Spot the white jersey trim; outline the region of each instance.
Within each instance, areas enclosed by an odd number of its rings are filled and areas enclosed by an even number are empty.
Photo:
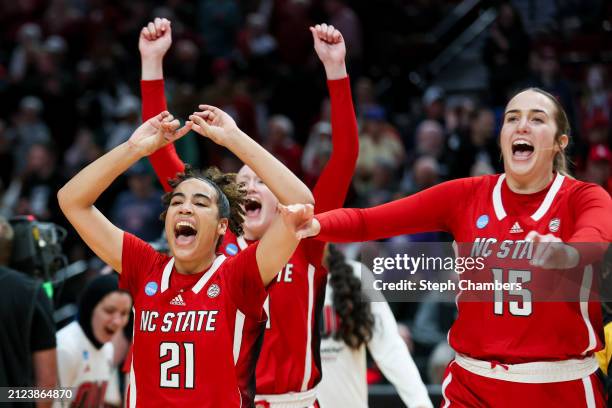
[[[212,265],[207,272],[205,272],[198,282],[193,286],[192,291],[198,295],[199,292],[210,279],[218,269],[225,260],[227,258],[223,255],[219,255],[215,260]]]
[[[248,244],[243,236],[242,235],[237,237],[237,241],[238,247],[242,250],[246,249],[248,246]]]
[[[447,376],[444,380],[442,384],[442,395],[444,399],[444,404],[442,408],[447,408],[450,406],[451,402],[446,395],[446,390],[452,380],[452,374],[450,371]]]
[[[308,384],[310,380],[312,372],[312,330],[314,293],[314,281],[315,269],[313,265],[309,264],[308,267],[308,306],[307,329],[304,376],[301,388],[302,393],[308,389]]]
[[[269,408],[303,408],[312,406],[316,401],[317,387],[301,392],[292,392],[284,394],[268,394],[256,395],[255,400],[255,404],[262,401],[269,403]]]
[[[551,206],[554,199],[561,187],[565,178],[566,177],[557,172],[556,177],[551,187],[545,197],[542,203],[538,209],[531,217],[534,221],[538,221],[544,216]]]
[[[573,359],[557,361],[550,361],[534,362],[515,364],[493,364],[488,361],[479,360],[457,353],[455,361],[459,366],[470,372],[484,377],[501,380],[522,383],[539,384],[578,380],[588,376],[598,370],[598,362],[594,356],[585,357],[584,359]]]
[[[493,190],[493,204],[495,213],[498,220],[502,220],[507,215],[503,206],[501,196],[501,187],[503,182],[505,178],[505,174],[501,174]]]
[[[199,292],[212,276],[224,261],[227,258],[223,255],[219,255],[214,261],[210,268],[209,268],[192,288],[192,291],[197,294]],[[165,292],[169,286],[170,278],[174,264],[174,256],[167,263],[162,274],[161,285],[161,292]]]
[[[236,310],[235,324],[234,337],[233,350],[234,364],[236,364],[239,358],[242,340],[243,328],[244,328],[245,316],[240,310]]]
[[[587,408],[596,408],[596,405],[594,393],[592,382],[589,375],[586,377],[582,379],[585,393],[585,397]]]
[[[554,199],[559,191],[566,177],[557,172],[557,174],[553,183],[540,206],[530,217],[535,221],[539,221],[546,213],[550,208]],[[502,184],[506,177],[506,174],[501,174],[498,179],[494,188],[492,197],[494,210],[498,220],[504,219],[507,215],[502,203],[501,192]]]
[[[129,396],[129,407],[131,408],[135,408],[137,399],[136,401],[137,396],[136,391],[136,381],[134,368],[133,361],[134,358],[132,354],[132,358],[130,370],[130,375]]]
[[[585,355],[590,351],[594,350],[597,343],[595,332],[589,317],[589,297],[591,289],[593,277],[593,269],[592,265],[587,265],[584,269],[582,282],[580,292],[580,311],[587,330],[589,342],[587,348],[581,353]]]
[[[170,278],[173,266],[174,266],[174,257],[172,257],[166,265],[162,274],[161,285],[161,292],[165,292],[168,289],[169,285]]]

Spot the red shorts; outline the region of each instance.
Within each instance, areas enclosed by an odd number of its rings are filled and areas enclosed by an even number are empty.
[[[490,378],[475,374],[463,368],[454,361],[449,364],[442,385],[443,400],[440,407],[446,408],[461,407],[528,408],[555,407],[588,408],[606,408],[606,401],[603,386],[599,378],[595,373],[578,380],[537,384],[516,382]]]

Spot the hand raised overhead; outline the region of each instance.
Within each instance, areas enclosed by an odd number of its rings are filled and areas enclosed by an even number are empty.
[[[196,132],[210,139],[217,144],[223,146],[227,146],[227,142],[234,132],[239,130],[233,118],[221,109],[210,105],[199,105],[201,112],[195,112],[188,117],[192,125],[192,129]]]
[[[181,138],[191,130],[191,124],[187,123],[180,129],[180,122],[176,119],[168,112],[165,111],[148,120],[135,130],[128,141],[128,145],[142,156],[147,156],[154,152],[158,149]]]

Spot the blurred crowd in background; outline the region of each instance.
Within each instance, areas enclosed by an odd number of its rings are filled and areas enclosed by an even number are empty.
[[[308,26],[323,21],[341,30],[347,45],[347,62],[360,131],[359,159],[347,206],[368,207],[413,193],[449,179],[502,172],[497,137],[505,103],[516,90],[531,86],[541,87],[558,97],[569,114],[573,132],[570,153],[575,177],[599,184],[612,193],[611,119],[612,115],[612,3],[603,1],[549,1],[477,2],[483,11],[492,7],[498,14],[483,33],[478,62],[489,72],[476,86],[459,91],[439,85],[426,69],[436,49],[431,32],[463,2],[456,0],[403,1],[399,0],[198,0],[134,1],[104,0],[22,0],[0,3],[0,216],[28,214],[68,227],[59,210],[55,192],[82,167],[126,140],[140,123],[138,32],[152,17],[166,17],[172,21],[173,45],[165,60],[166,93],[170,112],[184,120],[201,102],[217,106],[234,116],[240,128],[264,145],[312,187],[331,152],[329,103],[323,70],[314,52]],[[97,206],[120,227],[152,242],[162,235],[160,188],[147,162],[132,167],[101,199]],[[435,361],[449,361],[445,335],[455,316],[453,304],[392,304],[425,381],[439,382]],[[176,144],[182,160],[196,166],[216,165],[227,171],[238,170],[238,160],[208,141],[192,133]],[[72,230],[64,246],[70,262],[87,260],[93,275],[100,267]],[[69,283],[60,302],[73,302],[84,281]],[[436,233],[402,239],[428,241],[450,239]],[[380,381],[380,376],[373,367],[370,381]],[[430,356],[435,364],[426,369]]]

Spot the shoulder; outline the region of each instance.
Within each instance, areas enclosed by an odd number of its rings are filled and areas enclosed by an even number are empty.
[[[594,203],[599,202],[603,205],[610,205],[611,201],[611,198],[608,192],[599,185],[574,179],[569,177],[566,177],[561,190],[564,191],[570,201],[576,204],[585,203]]]
[[[74,321],[69,324],[63,328],[58,331],[56,335],[57,343],[57,348],[69,352],[76,350],[80,339],[84,335],[81,328],[77,321]]]

